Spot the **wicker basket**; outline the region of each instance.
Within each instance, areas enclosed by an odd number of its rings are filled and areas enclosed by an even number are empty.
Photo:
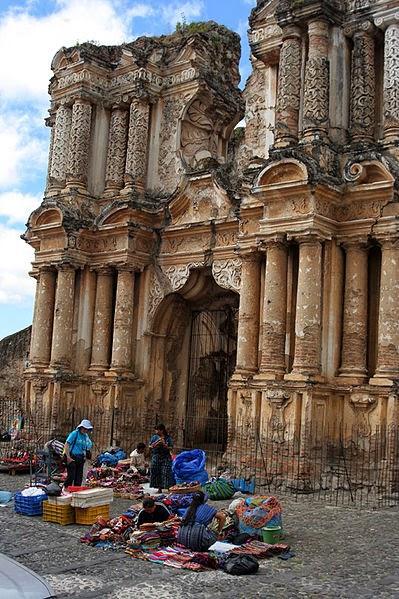
[[[75,508],[75,522],[78,524],[90,525],[94,523],[97,519],[99,517],[109,520],[110,514],[110,508],[109,504],[100,506],[85,508]]]
[[[195,493],[201,491],[201,487],[200,483],[196,483],[198,484],[190,486],[176,485],[174,486],[169,488],[169,493],[174,494],[190,494]]]
[[[43,501],[43,521],[51,522],[62,525],[67,525],[75,523],[75,513],[74,508],[67,504],[52,504],[47,501]]]

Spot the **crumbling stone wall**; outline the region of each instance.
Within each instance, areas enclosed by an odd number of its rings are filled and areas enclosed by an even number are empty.
[[[0,401],[4,399],[6,400],[13,399],[17,400],[22,397],[24,384],[23,379],[23,373],[27,356],[29,350],[32,326],[30,326],[18,332],[6,337],[0,341]]]

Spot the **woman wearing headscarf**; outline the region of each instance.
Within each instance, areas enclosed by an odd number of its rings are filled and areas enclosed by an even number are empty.
[[[219,534],[221,533],[227,516],[222,512],[217,510],[211,506],[206,504],[206,496],[201,490],[193,495],[193,498],[182,519],[182,524],[178,534],[178,542],[193,551],[207,551],[212,544],[217,540],[217,534],[209,528],[212,522],[216,521],[218,525],[217,528]]]
[[[158,493],[162,493],[163,488],[168,489],[175,483],[172,468],[172,461],[171,450],[173,446],[173,443],[171,438],[163,424],[158,424],[155,428],[155,434],[151,437],[149,445],[152,451],[151,460],[150,488],[158,488]]]
[[[89,420],[83,419],[76,429],[68,435],[64,448],[64,455],[66,456],[67,468],[67,472],[68,474],[64,484],[65,488],[69,486],[81,486],[83,477],[83,471],[85,460],[93,445],[88,433],[93,430],[93,426]]]

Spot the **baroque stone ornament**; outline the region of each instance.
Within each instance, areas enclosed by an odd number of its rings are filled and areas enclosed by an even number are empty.
[[[359,438],[360,437],[368,438],[371,432],[370,415],[373,410],[377,407],[377,402],[375,398],[365,393],[352,393],[350,400],[350,404],[355,413],[357,421],[356,426]]]
[[[165,287],[161,279],[161,276],[154,267],[150,277],[149,285],[148,310],[148,314],[150,322],[151,322],[159,305],[162,301],[166,294]]]
[[[128,114],[125,108],[114,108],[112,112],[111,119],[108,146],[108,150],[106,170],[106,189],[121,189],[123,186],[127,139],[127,122]]]
[[[275,131],[276,135],[276,142],[285,142],[289,143],[297,139],[298,131],[298,119],[300,103],[301,71],[301,37],[296,27],[292,27],[285,31],[280,57],[277,98]]]
[[[85,186],[87,182],[87,178],[90,136],[92,107],[89,102],[83,99],[79,99],[74,102],[72,110],[72,119],[70,140],[69,147],[67,174],[68,183],[80,186]]]
[[[141,190],[144,188],[144,184],[147,164],[147,146],[149,119],[149,103],[144,99],[134,99],[131,104],[130,109],[129,126],[125,173],[125,189],[130,190],[135,187]]]
[[[61,185],[65,180],[69,146],[69,142],[72,119],[72,111],[70,106],[61,104],[57,110],[55,122],[54,140],[51,163],[50,176],[50,180],[52,183],[59,182]]]
[[[305,75],[304,107],[303,112],[303,126],[305,133],[318,134],[323,133],[327,133],[329,121],[329,62],[328,58],[329,42],[329,27],[327,22],[314,20],[309,23],[309,56],[306,64]]]
[[[171,266],[163,270],[163,271],[170,283],[172,291],[175,292],[182,288],[187,281],[190,275],[190,270],[196,268],[203,266],[203,262],[192,262],[194,263],[189,263],[183,266]]]
[[[218,139],[214,123],[210,117],[209,111],[209,107],[205,101],[201,99],[195,99],[190,105],[182,122],[181,129],[181,145],[183,158],[189,166],[194,166],[196,163],[205,158],[217,157],[218,144],[217,143]]]
[[[212,273],[216,282],[220,287],[233,290],[234,291],[239,292],[241,285],[241,270],[242,264],[241,260],[237,258],[238,259],[215,260],[212,265]]]
[[[273,389],[275,388],[266,390],[266,398],[271,407],[271,414],[269,422],[270,430],[270,436],[273,443],[283,443],[285,440],[285,432],[286,426],[284,414],[286,408],[291,400],[290,394],[282,389]]]
[[[389,25],[385,33],[384,68],[384,97],[383,101],[384,117],[384,130],[386,136],[399,133],[399,59],[398,55],[399,41],[399,23]]]
[[[351,85],[350,120],[350,127],[351,139],[354,141],[372,141],[374,137],[375,95],[375,43],[373,35],[369,30],[361,28],[354,33],[353,40],[352,62]]]

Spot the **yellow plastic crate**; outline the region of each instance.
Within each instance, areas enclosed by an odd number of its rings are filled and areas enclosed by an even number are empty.
[[[107,520],[108,520],[110,516],[110,507],[108,503],[107,505],[85,508],[75,508],[75,522],[78,524],[90,525],[94,523],[99,516]]]
[[[75,514],[74,509],[69,505],[55,504],[51,504],[47,501],[43,501],[43,520],[49,522],[58,523],[56,524],[64,525],[73,524],[75,521]]]

